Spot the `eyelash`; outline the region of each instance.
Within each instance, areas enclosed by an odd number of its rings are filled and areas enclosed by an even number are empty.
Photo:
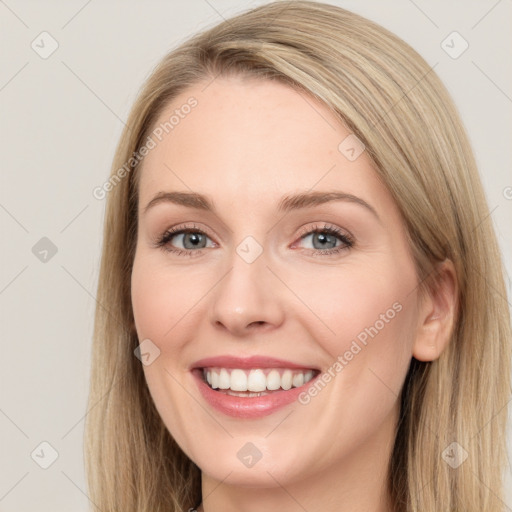
[[[299,236],[300,239],[304,239],[307,235],[318,233],[325,233],[338,237],[341,241],[343,245],[334,248],[323,250],[315,249],[311,249],[315,256],[334,255],[350,249],[354,246],[354,241],[352,237],[335,226],[324,224],[324,226],[318,225],[311,227],[305,228]],[[167,252],[173,253],[179,256],[186,256],[190,257],[199,256],[202,252],[204,248],[196,250],[172,248],[169,243],[175,235],[190,233],[199,233],[203,235],[208,236],[203,230],[194,225],[186,227],[179,226],[168,229],[157,241],[155,246]]]

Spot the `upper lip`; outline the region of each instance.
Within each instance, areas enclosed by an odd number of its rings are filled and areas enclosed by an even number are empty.
[[[214,367],[227,368],[251,369],[264,368],[282,368],[316,370],[314,366],[300,364],[285,360],[267,356],[260,356],[256,355],[248,357],[237,357],[229,355],[223,355],[219,356],[211,357],[199,360],[192,364],[191,369]]]

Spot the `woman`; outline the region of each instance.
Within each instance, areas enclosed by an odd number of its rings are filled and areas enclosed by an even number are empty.
[[[434,72],[414,50],[380,26],[345,10],[318,2],[272,3],[237,16],[189,40],[165,57],[146,83],[135,104],[118,147],[110,178],[103,188],[108,196],[97,307],[87,440],[90,499],[101,511],[207,511],[254,510],[503,511],[501,482],[505,456],[506,405],[510,394],[510,328],[500,254],[470,146],[454,105]]]

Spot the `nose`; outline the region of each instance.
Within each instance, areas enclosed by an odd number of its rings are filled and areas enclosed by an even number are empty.
[[[265,258],[263,254],[251,263],[244,261],[236,252],[233,256],[231,269],[227,272],[214,289],[211,295],[210,322],[216,330],[223,330],[237,337],[245,337],[258,332],[264,332],[278,327],[284,322],[284,304],[285,298],[282,284],[267,267]]]

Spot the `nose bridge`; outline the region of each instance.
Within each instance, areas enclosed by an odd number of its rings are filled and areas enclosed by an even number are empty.
[[[275,327],[283,321],[283,313],[282,294],[277,290],[278,284],[267,267],[269,251],[252,236],[246,236],[237,246],[233,247],[229,262],[229,270],[215,288],[215,292],[212,296],[210,319],[215,326],[223,326],[234,334],[241,335],[256,326],[271,325]]]

